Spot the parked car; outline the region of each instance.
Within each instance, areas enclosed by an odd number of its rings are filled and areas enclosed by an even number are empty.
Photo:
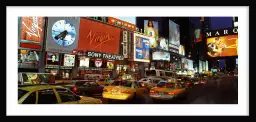
[[[100,104],[103,102],[99,99],[94,98],[90,97],[82,96],[77,95],[68,89],[65,88],[61,86],[49,85],[34,85],[30,86],[22,86],[18,88],[18,103],[21,104]]]

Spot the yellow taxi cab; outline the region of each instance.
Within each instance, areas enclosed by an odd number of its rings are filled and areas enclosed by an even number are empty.
[[[61,86],[51,85],[31,85],[29,86],[22,86],[18,88],[18,103],[21,104],[101,104],[102,102],[100,99],[92,98],[91,97],[79,96],[74,93],[71,91]]]
[[[175,82],[170,82],[162,81],[158,83],[156,87],[150,89],[150,97],[154,99],[168,100],[179,97],[184,98],[186,97],[185,87],[179,83]]]
[[[106,86],[104,87],[102,95],[104,99],[108,99],[123,100],[135,100],[140,98],[146,94],[147,93],[147,89],[144,87],[138,82],[134,80],[130,79],[128,80],[116,80],[111,84],[108,86]]]

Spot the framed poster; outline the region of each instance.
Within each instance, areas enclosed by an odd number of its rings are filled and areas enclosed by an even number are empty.
[[[46,61],[46,65],[59,65],[59,55],[60,54],[56,53],[47,52],[47,53],[46,57],[47,55],[46,59],[47,57]]]
[[[65,54],[64,55],[64,66],[74,66],[75,64],[75,55]]]
[[[79,66],[82,67],[89,67],[90,58],[86,58],[85,56],[80,56],[79,59]]]

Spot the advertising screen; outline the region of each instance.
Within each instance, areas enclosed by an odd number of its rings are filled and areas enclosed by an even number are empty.
[[[207,51],[208,56],[213,57],[218,57],[233,56],[237,56],[238,52],[238,47],[237,49],[238,43],[238,35],[230,35],[226,36],[216,37],[207,38],[207,42],[208,52]]]
[[[53,53],[47,52],[47,57],[46,64],[49,65],[59,65],[59,54],[57,53]]]
[[[170,61],[170,53],[166,52],[153,52],[152,55],[152,60],[159,60]]]
[[[108,23],[110,24],[118,27],[127,29],[132,31],[136,31],[136,26],[135,21],[136,23],[136,17],[108,17]]]
[[[22,48],[33,49],[39,50],[43,49],[41,47],[43,40],[43,35],[45,22],[45,18],[44,17],[40,17],[33,16],[29,17],[23,17],[19,18],[20,22],[19,37],[19,48],[24,49]]]
[[[238,67],[238,58],[236,58],[236,67]]]
[[[169,47],[179,49],[180,43],[180,29],[179,25],[170,20],[169,21]]]
[[[82,67],[89,67],[89,65],[90,59],[85,57],[86,56],[80,56],[79,59],[79,66]]]
[[[46,47],[46,51],[53,52],[66,53],[70,53],[75,49],[77,49],[77,43],[79,35],[79,28],[80,18],[78,17],[48,17],[48,25],[47,34]]]
[[[75,55],[65,54],[64,55],[64,66],[74,66],[75,64]]]
[[[114,16],[114,18],[115,18],[128,22],[136,25],[136,17],[132,16],[122,16],[124,17],[117,16],[119,17]]]
[[[184,58],[183,57],[181,61],[182,63],[182,68],[184,69],[188,69],[188,64],[189,66],[188,61],[188,59]]]
[[[101,52],[113,54],[119,54],[119,44],[121,32],[121,30],[120,28],[109,25],[91,20],[83,18],[81,18],[80,23],[80,32],[78,48],[79,50],[90,51]]]
[[[163,38],[159,38],[159,42],[158,46],[159,44],[159,49],[162,49],[168,51],[168,39]]]
[[[205,71],[209,71],[208,66],[208,61],[204,62],[206,63],[206,66]]]
[[[203,70],[202,68],[203,66],[203,61],[199,60],[199,72],[200,74]]]
[[[202,71],[205,71],[206,70],[206,66],[204,60],[202,63]]]
[[[157,44],[158,38],[158,22],[150,20],[144,20],[144,31],[146,35],[154,38],[156,40],[151,40],[150,43],[150,48],[157,48],[158,46],[158,42]]]
[[[18,67],[21,68],[38,68],[39,60],[39,52],[35,51],[27,50],[20,50],[22,49],[18,50]]]
[[[94,62],[96,67],[98,68],[102,67],[103,61],[100,59],[96,59],[98,60],[94,60],[96,61]]]
[[[201,42],[202,40],[202,38],[201,29],[196,29],[194,33],[194,42]]]
[[[150,62],[149,55],[149,49],[150,49],[149,45],[150,41],[149,43],[150,38],[145,36],[134,33],[134,61],[146,62]]]
[[[194,70],[193,65],[193,60],[187,59],[188,63],[188,69],[190,70]]]
[[[179,54],[183,56],[185,56],[185,49],[183,45],[180,45],[179,48]]]
[[[19,83],[23,85],[34,84],[44,84],[55,83],[55,79],[53,75],[49,73],[19,73],[19,81],[22,81]]]
[[[109,61],[107,63],[107,68],[110,69],[114,69],[114,63]]]

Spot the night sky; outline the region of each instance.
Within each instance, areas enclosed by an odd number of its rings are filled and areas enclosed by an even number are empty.
[[[210,18],[211,20],[211,30],[216,30],[226,28],[232,28],[233,24],[232,23],[232,17],[212,17]]]

